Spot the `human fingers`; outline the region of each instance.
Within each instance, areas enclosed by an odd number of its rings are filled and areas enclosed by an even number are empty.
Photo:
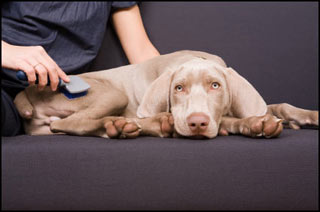
[[[48,71],[51,72],[56,72],[58,77],[62,79],[63,81],[68,82],[71,80],[69,78],[65,73],[53,59],[44,51],[43,53],[42,51],[42,56],[44,57],[45,61],[43,61],[48,68]]]
[[[38,90],[41,91],[42,91],[47,84],[48,82],[48,78],[47,69],[40,63],[38,64],[33,68],[35,69],[37,74],[38,74]]]
[[[61,79],[65,82],[67,83],[70,82],[70,79],[63,70],[59,69],[58,70],[58,74]]]
[[[18,70],[21,70],[26,73],[28,80],[29,85],[34,85],[36,80],[36,74],[34,69],[32,65],[31,65],[25,61],[24,60],[20,60],[17,64]]]
[[[58,69],[56,64],[42,47],[39,47],[39,53],[41,53],[37,55],[37,59],[45,70],[47,71],[46,75],[49,76],[50,82],[50,86],[52,91],[55,91],[57,88],[59,81],[59,77],[57,72],[57,68]],[[41,69],[40,67],[40,71],[43,71],[42,67]],[[42,87],[41,85],[40,88]]]
[[[53,59],[48,55],[46,55],[47,59],[53,63],[56,68],[57,73],[59,77],[60,78],[65,82],[70,82],[70,79],[66,74]]]

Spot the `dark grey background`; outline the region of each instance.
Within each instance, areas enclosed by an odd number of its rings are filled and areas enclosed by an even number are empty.
[[[311,109],[318,109],[318,2],[312,2],[142,2],[140,7],[144,23],[149,37],[158,50],[163,54],[185,49],[204,51],[221,56],[226,62],[230,66],[251,82],[264,98],[268,104],[287,102],[296,106]],[[128,63],[116,37],[113,30],[108,30],[103,44],[101,53],[93,65],[93,70],[100,70],[120,66]]]

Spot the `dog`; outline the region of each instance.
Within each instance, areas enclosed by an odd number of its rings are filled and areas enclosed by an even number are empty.
[[[223,59],[218,56],[204,52],[184,50],[156,57],[140,64],[134,64],[106,70],[86,73],[78,75],[91,86],[86,96],[70,100],[58,91],[52,92],[48,86],[42,91],[37,91],[36,86],[30,86],[16,96],[14,102],[24,122],[25,132],[30,135],[61,134],[67,134],[83,136],[98,136],[106,138],[134,138],[140,135],[163,137],[213,138],[219,135],[240,134],[251,137],[264,137],[269,138],[279,136],[285,126],[297,129],[305,125],[313,125],[318,127],[318,111],[307,110],[295,107],[287,103],[267,105],[264,100],[253,86],[233,69],[227,66]]]

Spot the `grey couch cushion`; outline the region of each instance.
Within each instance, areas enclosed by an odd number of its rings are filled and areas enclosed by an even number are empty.
[[[223,209],[227,210],[240,209],[247,210],[251,209],[298,210],[313,210],[318,208],[318,130],[285,130],[277,139],[253,139],[241,136],[218,137],[210,140],[166,139],[147,137],[130,140],[109,140],[101,138],[57,135],[58,136],[32,136],[4,137],[2,143],[2,199],[3,209],[57,210],[62,209],[102,209],[117,210],[150,209]]]

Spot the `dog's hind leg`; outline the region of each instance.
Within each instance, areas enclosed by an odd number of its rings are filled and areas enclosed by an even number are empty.
[[[57,120],[51,123],[50,127],[52,132],[64,132],[68,134],[79,135],[86,135],[103,137],[108,138],[134,138],[140,135],[152,136],[159,137],[171,137],[174,132],[174,122],[171,114],[164,112],[156,115],[152,117],[140,119],[138,118],[128,118],[117,116],[109,116],[97,119],[79,118],[79,114],[74,116],[72,115],[65,119]]]
[[[285,127],[289,127],[294,129],[298,129],[302,126],[310,125],[311,126],[318,127],[319,114],[318,111],[314,110],[308,110],[296,107],[286,103],[281,103],[283,104],[272,104],[267,106],[268,108],[268,114],[271,114],[281,119],[283,119],[283,123]]]
[[[87,118],[81,118],[78,116],[82,114],[76,114],[76,116],[71,115],[67,118],[53,121],[50,125],[51,131],[55,133],[62,132],[69,134],[83,136],[95,136],[109,138],[134,138],[138,136],[141,130],[141,129],[135,120],[135,118],[128,118],[117,116],[109,116],[102,118],[97,119]]]
[[[27,96],[25,91],[20,91],[22,92],[18,93],[14,100],[14,103],[21,117],[23,117],[25,119],[31,119],[33,115],[33,107],[30,102]]]
[[[112,92],[108,92],[101,95],[99,99],[94,100],[87,108],[76,112],[67,117],[59,119],[53,120],[50,123],[50,128],[52,132],[56,133],[61,132],[69,134],[78,135],[90,135],[104,137],[109,137],[106,133],[105,126],[106,118],[112,116],[116,117],[124,112],[127,106],[128,102],[128,98],[120,91],[112,88]]]

